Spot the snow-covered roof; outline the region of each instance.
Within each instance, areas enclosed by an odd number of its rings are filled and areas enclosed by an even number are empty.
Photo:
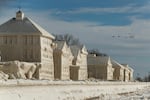
[[[71,51],[74,57],[76,57],[80,54],[78,53],[86,54],[87,56],[88,53],[85,46],[83,45],[80,46],[76,45],[72,45],[71,47],[70,45]]]
[[[56,47],[54,51],[54,52],[58,52],[58,51],[63,53],[68,54],[73,57],[70,47],[66,44],[66,41],[54,41],[55,45],[56,43]]]
[[[88,57],[88,64],[91,65],[108,65],[110,58],[109,56],[97,56],[89,54]]]
[[[115,67],[124,68],[124,66],[120,64],[116,61],[111,59],[112,66]]]
[[[11,35],[19,35],[17,34],[21,35],[20,34],[24,35],[28,34],[29,35],[40,35],[45,36],[49,38],[54,39],[54,36],[53,36],[48,32],[41,27],[33,21],[30,19],[26,17],[23,17],[22,20],[18,20],[17,18],[13,18],[1,25],[0,26],[0,35],[6,35],[4,34]]]

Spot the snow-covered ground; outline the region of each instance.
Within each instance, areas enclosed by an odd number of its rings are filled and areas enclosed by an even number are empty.
[[[150,100],[150,87],[146,87],[148,88],[145,88],[141,90],[131,93],[127,94],[120,94],[120,97],[118,99],[120,98],[120,100]]]
[[[52,81],[44,80],[38,81],[34,80],[9,80],[7,81],[0,81],[0,100],[150,100],[150,83],[127,82],[100,82],[92,81],[94,82],[88,81],[76,81],[78,82],[70,81]],[[92,98],[94,99],[89,99]]]

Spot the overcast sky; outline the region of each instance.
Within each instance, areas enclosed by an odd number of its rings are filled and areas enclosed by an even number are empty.
[[[63,34],[68,33],[72,34],[80,39],[83,44],[85,44],[88,49],[96,48],[100,50],[100,51],[109,55],[114,59],[120,63],[126,63],[130,65],[135,71],[135,77],[138,72],[143,76],[150,72],[150,1],[148,0],[23,0],[6,0],[4,3],[4,0],[0,0],[0,24],[15,16],[15,12],[17,11],[20,6],[26,16],[30,18],[51,33],[58,34]]]

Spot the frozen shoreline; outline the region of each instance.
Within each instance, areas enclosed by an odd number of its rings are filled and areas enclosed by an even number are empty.
[[[98,97],[102,100],[110,100],[108,99],[114,100],[117,98],[123,97],[125,93],[126,94],[137,93],[137,91],[143,91],[141,90],[145,88],[145,89],[150,87],[150,83],[129,82],[106,82],[98,81],[100,82],[82,81],[75,81],[77,82],[71,81],[60,81],[36,80],[9,80],[7,81],[0,81],[0,100],[86,100],[87,98]],[[123,100],[128,100],[126,99],[125,99]]]

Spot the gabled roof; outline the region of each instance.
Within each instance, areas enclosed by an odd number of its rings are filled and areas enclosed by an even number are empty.
[[[54,39],[54,36],[53,36],[45,30],[30,19],[26,17],[25,16],[22,20],[18,20],[15,18],[13,18],[1,25],[0,26],[0,35],[6,35],[4,34],[11,35],[20,35],[20,34],[24,35],[28,34],[29,35],[38,35],[45,36],[49,38]]]
[[[89,65],[104,65],[105,66],[109,64],[110,58],[109,56],[95,56],[91,54],[89,54],[88,57],[88,61],[87,61]]]
[[[80,46],[76,45],[72,45],[71,47],[70,45],[71,51],[74,57],[76,57],[80,54],[78,53],[86,54],[87,56],[88,53],[85,46],[83,45]]]
[[[60,51],[64,53],[71,54],[69,55],[73,56],[70,48],[67,44],[66,41],[54,41],[55,44],[56,42],[56,47],[54,51],[54,52],[57,51],[55,52]]]
[[[120,64],[122,65],[126,68],[131,71],[132,71],[134,70],[130,67],[129,66],[128,64]]]

